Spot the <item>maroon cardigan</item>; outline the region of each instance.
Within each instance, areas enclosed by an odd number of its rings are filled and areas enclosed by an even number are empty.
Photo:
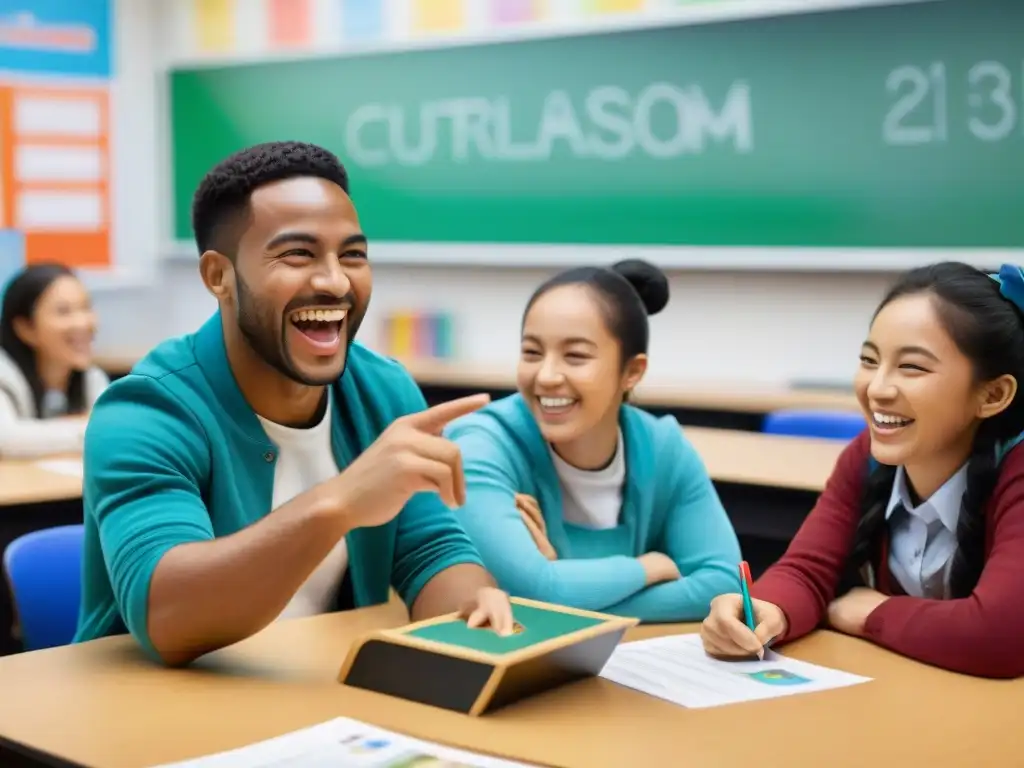
[[[917,598],[897,592],[898,583],[888,577],[887,557],[876,565],[877,589],[892,596],[870,614],[865,627],[865,637],[883,647],[928,664],[971,675],[995,678],[1024,677],[1024,446],[1013,448],[1002,461],[999,479],[986,510],[985,566],[975,590],[968,598],[945,600]],[[788,630],[782,642],[806,635],[822,623],[845,567],[861,508],[861,495],[869,460],[869,436],[864,432],[844,450],[820,498],[781,559],[754,584],[753,597],[778,605],[788,617]]]

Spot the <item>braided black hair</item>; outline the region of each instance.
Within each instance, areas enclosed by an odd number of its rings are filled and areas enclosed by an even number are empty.
[[[990,381],[1005,375],[1012,375],[1020,386],[1024,386],[1024,319],[1016,306],[1001,295],[999,284],[982,271],[963,263],[945,262],[915,269],[905,273],[884,298],[874,315],[897,298],[918,294],[932,294],[940,322],[962,353],[972,362],[977,381]],[[958,546],[951,568],[950,579],[951,597],[969,597],[978,582],[984,563],[985,533],[985,509],[999,477],[998,447],[1024,433],[1024,398],[1019,393],[1001,413],[982,422],[976,434],[968,464],[966,489],[962,501],[956,534]],[[897,468],[880,464],[868,475],[862,498],[862,509],[849,559],[849,573],[855,572],[873,559],[885,521],[885,514]]]

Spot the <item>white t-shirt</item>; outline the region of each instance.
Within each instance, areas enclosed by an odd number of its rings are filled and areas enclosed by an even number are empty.
[[[285,427],[260,417],[263,428],[279,449],[275,472],[272,509],[276,509],[300,494],[337,475],[340,471],[334,459],[331,442],[331,404],[329,401],[324,417],[318,424],[304,429]],[[349,563],[345,538],[341,539],[297,591],[278,619],[318,615],[329,610]]]
[[[615,455],[608,466],[598,470],[583,470],[568,464],[549,446],[553,462],[560,481],[563,505],[563,519],[569,523],[597,530],[610,529],[618,526],[622,503],[622,492],[625,475],[625,463],[623,439],[620,429]]]

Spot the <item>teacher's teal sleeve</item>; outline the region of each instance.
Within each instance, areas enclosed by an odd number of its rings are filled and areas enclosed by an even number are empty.
[[[448,508],[437,493],[419,493],[412,496],[398,516],[395,549],[395,558],[392,570],[392,585],[410,609],[424,586],[437,574],[455,565],[464,564],[483,565],[477,551],[454,511]],[[415,413],[427,409],[427,404],[418,386],[410,376],[402,379],[402,388],[403,412]]]
[[[202,498],[202,478],[208,474],[209,450],[195,416],[156,379],[133,375],[105,392],[90,415],[84,447],[84,509],[87,531],[94,529],[98,534],[103,562],[83,561],[84,595],[89,599],[105,570],[118,609],[128,631],[152,659],[161,660],[148,633],[148,598],[153,574],[159,561],[171,549],[185,543],[213,540],[215,532]],[[83,608],[88,608],[93,600],[85,599]],[[97,618],[84,615],[84,621]]]
[[[671,490],[668,497],[669,505],[656,549],[672,558],[682,575],[682,579],[650,587],[608,609],[609,613],[636,617],[646,622],[674,622],[703,620],[708,614],[711,600],[718,595],[739,590],[738,569],[741,553],[737,536],[699,455],[677,427],[672,427],[678,438],[669,441],[665,448],[674,452],[673,460],[663,465],[673,468],[671,477],[658,478],[657,483],[666,482]]]
[[[520,491],[515,480],[516,474],[511,462],[495,439],[480,427],[459,427],[450,433],[462,452],[467,492],[467,499],[458,516],[480,553],[485,565],[503,589],[515,596],[590,610],[600,611],[633,595],[644,587],[647,575],[636,557],[615,556],[592,559],[570,559],[550,561],[541,554],[515,506],[515,494]]]

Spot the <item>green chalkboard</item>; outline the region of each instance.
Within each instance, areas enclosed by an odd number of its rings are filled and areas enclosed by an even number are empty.
[[[264,140],[297,139],[318,142],[337,152],[350,168],[353,195],[369,238],[384,241],[746,246],[1024,248],[1024,4],[1011,0],[943,1],[691,26],[613,32],[560,38],[173,71],[170,78],[176,237],[190,239],[190,198],[204,171],[231,151]]]
[[[508,636],[500,636],[488,628],[470,628],[464,620],[455,620],[429,625],[409,631],[409,635],[432,641],[455,645],[491,654],[505,654],[601,624],[602,619],[517,604],[512,604],[513,618],[522,626],[522,631]]]

